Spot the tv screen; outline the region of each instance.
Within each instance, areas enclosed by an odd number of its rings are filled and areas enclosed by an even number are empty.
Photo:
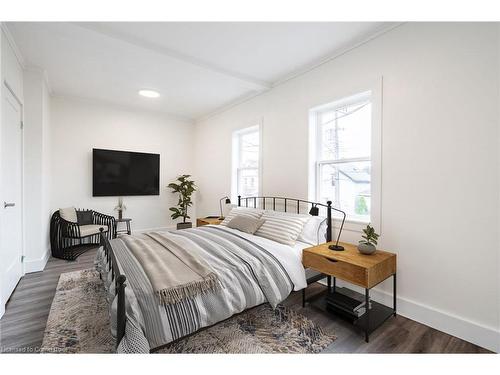
[[[126,196],[149,195],[159,195],[159,154],[155,154],[98,149],[93,149],[93,196]]]

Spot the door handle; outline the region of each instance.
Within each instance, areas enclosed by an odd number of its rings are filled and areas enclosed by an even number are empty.
[[[15,205],[15,203],[10,203],[4,202],[4,209],[10,207],[14,207]]]

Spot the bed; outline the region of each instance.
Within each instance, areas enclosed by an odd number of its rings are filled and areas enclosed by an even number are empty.
[[[266,302],[275,307],[293,291],[303,290],[307,285],[306,275],[302,263],[302,249],[312,244],[297,240],[292,245],[277,242],[269,238],[247,233],[224,226],[209,225],[190,229],[140,234],[136,236],[124,236],[111,241],[103,235],[96,259],[96,266],[106,287],[110,309],[112,332],[116,339],[117,353],[153,352],[181,338],[222,321],[238,313]],[[207,263],[217,278],[217,288],[209,289],[202,293],[177,298],[166,303],[160,303],[150,274],[137,255],[152,250],[147,248],[152,239],[186,251],[194,257]],[[305,211],[317,214],[319,206],[326,211],[324,231],[321,238],[331,241],[331,202],[324,204],[283,197],[238,197],[238,207],[245,209],[255,209],[301,213]],[[178,269],[170,269],[175,274]]]

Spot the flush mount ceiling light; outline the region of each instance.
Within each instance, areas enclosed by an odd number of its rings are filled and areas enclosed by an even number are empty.
[[[138,92],[141,96],[149,98],[157,98],[161,95],[156,91],[148,89],[142,89]]]

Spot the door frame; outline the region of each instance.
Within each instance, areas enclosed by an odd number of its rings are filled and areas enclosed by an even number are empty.
[[[3,106],[4,94],[5,89],[14,99],[18,104],[20,108],[21,146],[21,203],[20,201],[21,209],[20,211],[21,215],[21,257],[22,255],[21,264],[21,277],[25,275],[25,264],[23,260],[25,257],[25,223],[24,202],[25,192],[24,175],[25,171],[24,156],[24,106],[22,101],[16,94],[6,80],[3,80],[1,96],[1,100],[2,102],[0,106]],[[0,295],[1,299],[0,304],[0,317],[4,314],[5,305],[8,300],[8,297]],[[3,111],[0,109],[0,121],[2,121]],[[2,136],[2,127],[0,124],[0,139]],[[3,210],[0,210],[0,215],[3,219]],[[0,164],[0,177],[1,175],[1,162]],[[0,185],[0,195],[1,193],[1,183]],[[5,302],[3,298],[7,298]],[[1,241],[0,243],[0,249],[1,247]]]

